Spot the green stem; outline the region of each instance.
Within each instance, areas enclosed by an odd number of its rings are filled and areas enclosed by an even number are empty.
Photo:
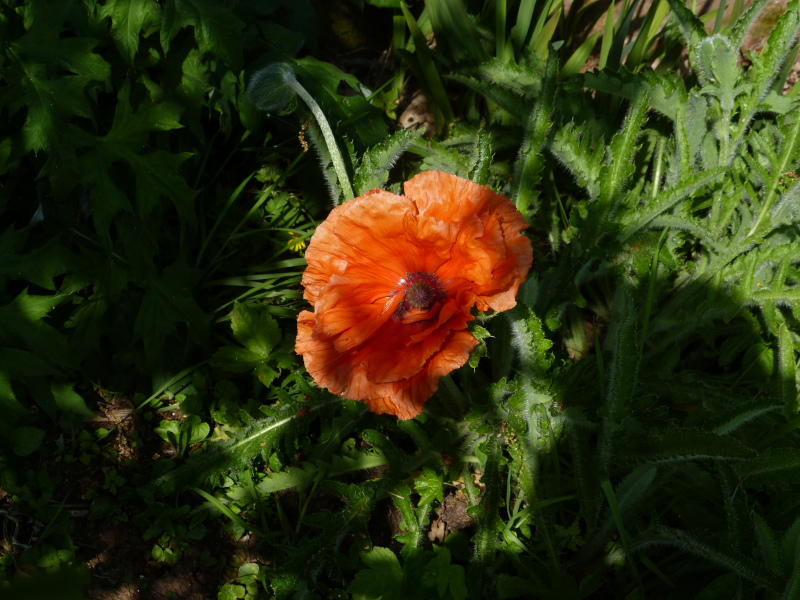
[[[314,116],[326,142],[333,164],[334,169],[346,200],[352,199],[354,196],[353,190],[348,177],[344,162],[335,139],[331,128],[324,114],[319,106],[313,98],[295,78],[291,78],[286,83],[306,104]]]

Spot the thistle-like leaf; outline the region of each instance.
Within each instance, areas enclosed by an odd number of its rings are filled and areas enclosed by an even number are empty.
[[[734,573],[743,578],[774,591],[778,591],[783,588],[783,582],[780,577],[754,561],[750,557],[736,552],[729,547],[725,547],[718,541],[705,539],[696,534],[674,528],[659,527],[655,533],[642,535],[634,541],[635,549],[642,550],[655,546],[668,546],[695,555]]]
[[[558,60],[555,52],[551,51],[548,57],[541,93],[538,101],[527,122],[525,132],[525,139],[520,149],[520,155],[516,165],[514,181],[515,185],[512,197],[513,201],[525,218],[529,217],[538,195],[538,185],[540,178],[540,173],[544,165],[544,157],[541,150],[551,125],[551,121],[555,108],[554,102],[558,81]]]
[[[758,399],[752,400],[741,406],[736,406],[730,410],[713,418],[704,425],[718,435],[726,435],[738,429],[744,425],[754,420],[775,412],[782,406],[775,399],[769,399],[763,400]]]
[[[707,36],[703,23],[694,15],[689,7],[680,0],[668,0],[670,7],[678,21],[683,35],[690,50],[690,58],[693,49],[699,41]]]
[[[605,146],[603,139],[593,139],[590,128],[588,124],[580,125],[570,122],[559,129],[555,132],[549,150],[567,168],[572,172],[580,186],[586,189],[590,198],[595,199],[599,192],[600,173],[603,165]]]
[[[753,486],[764,484],[773,487],[781,488],[800,481],[800,449],[794,448],[769,448],[754,458],[738,463],[734,468],[741,478],[744,485]]]
[[[755,456],[755,451],[743,445],[734,438],[699,429],[677,429],[664,431],[651,432],[649,439],[640,447],[631,453],[632,457],[652,463],[667,463],[693,460],[741,461]]]
[[[727,172],[727,168],[720,167],[698,174],[686,179],[677,186],[665,192],[654,207],[643,215],[637,217],[635,222],[625,228],[619,236],[620,241],[626,240],[642,228],[647,226],[658,216],[672,209],[679,203],[692,195],[697,191],[712,183]]]
[[[493,156],[492,152],[491,137],[482,122],[476,136],[474,149],[472,153],[472,162],[469,173],[469,179],[480,185],[488,185],[492,160]]]
[[[792,48],[800,25],[800,0],[791,0],[787,5],[785,11],[771,31],[761,55],[755,60],[748,72],[748,77],[753,87],[753,96],[756,100],[756,104],[768,93],[776,77],[781,71],[782,65]]]
[[[729,38],[733,47],[738,50],[742,45],[744,39],[751,25],[758,15],[768,2],[770,0],[754,0],[740,16],[735,23],[729,32]]]
[[[617,435],[621,430],[623,420],[629,415],[632,398],[638,382],[639,356],[637,349],[637,312],[634,304],[632,287],[626,279],[622,279],[618,285],[611,316],[611,321],[605,343],[604,351],[609,353],[611,357],[608,369],[603,410],[603,423],[598,442],[598,458],[601,471],[607,475],[613,456],[618,449]]]
[[[356,195],[361,195],[372,189],[384,187],[388,180],[389,170],[394,167],[397,161],[407,149],[421,138],[423,130],[400,130],[390,136],[383,142],[367,150],[363,155],[353,177],[353,185]]]

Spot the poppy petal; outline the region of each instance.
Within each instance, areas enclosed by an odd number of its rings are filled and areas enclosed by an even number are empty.
[[[377,189],[335,208],[312,236],[306,255],[308,266],[303,276],[304,296],[315,309],[299,313],[295,351],[303,356],[307,370],[317,384],[340,396],[366,402],[372,412],[393,414],[404,420],[421,413],[425,402],[437,389],[440,377],[464,365],[478,342],[467,329],[473,305],[480,310],[505,310],[515,305],[515,297],[532,264],[532,248],[529,239],[520,233],[527,225],[510,200],[470,181],[446,173],[431,171],[422,173],[405,183],[405,197]]]

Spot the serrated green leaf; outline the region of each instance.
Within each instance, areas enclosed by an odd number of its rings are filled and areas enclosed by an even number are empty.
[[[24,229],[14,233],[13,226],[4,235],[9,235],[9,245],[3,250],[3,241],[0,241],[0,275],[11,279],[24,280],[35,284],[50,291],[55,291],[54,278],[69,272],[79,266],[80,260],[66,248],[55,238],[27,253],[22,251],[22,246],[11,241],[14,237],[23,242],[27,236],[28,230]]]
[[[428,504],[435,499],[442,503],[443,497],[443,477],[428,467],[424,467],[422,476],[416,478],[414,484],[415,489],[420,495],[420,499],[419,503],[422,505]]]
[[[260,355],[265,359],[272,350],[281,340],[281,331],[276,321],[269,313],[266,306],[256,306],[235,302],[232,313],[231,325],[234,336],[241,344],[251,351]]]
[[[32,377],[42,377],[50,375],[57,375],[58,371],[52,366],[33,353],[26,351],[13,348],[0,348],[0,364],[3,372],[6,376],[15,378]]]
[[[403,577],[403,571],[395,554],[390,549],[375,546],[368,552],[360,552],[359,556],[368,568],[357,572],[353,580],[346,590],[353,595],[353,600],[401,600],[402,596],[400,594]]]
[[[120,52],[129,65],[133,65],[134,58],[138,50],[140,35],[146,35],[148,31],[160,18],[158,4],[153,0],[107,0],[105,4],[98,9],[98,18],[111,20],[111,34]]]
[[[681,30],[689,48],[693,49],[699,41],[707,36],[702,22],[694,15],[689,7],[681,0],[668,0],[671,9],[681,27]]]
[[[164,11],[164,19],[160,34],[160,41],[165,54],[169,52],[172,41],[181,29],[192,26],[195,40],[201,52],[218,56],[228,63],[233,70],[239,72],[242,64],[241,30],[246,26],[234,13],[231,6],[212,0],[166,0]]]
[[[468,592],[465,582],[465,572],[463,566],[451,564],[451,554],[447,548],[434,546],[435,557],[425,565],[423,580],[428,586],[436,589],[440,598],[450,597],[454,600],[465,600]]]
[[[658,216],[674,207],[680,202],[705,186],[712,183],[727,172],[727,168],[720,167],[699,173],[693,177],[685,179],[681,184],[670,190],[664,192],[656,207],[637,218],[636,222],[626,227],[618,237],[622,241],[629,239],[632,235],[647,225]]]
[[[356,195],[361,195],[372,189],[385,187],[388,178],[389,170],[393,167],[401,155],[422,136],[423,130],[401,130],[389,136],[384,142],[369,149],[363,154],[353,179],[353,185]]]
[[[133,326],[134,341],[140,339],[144,341],[145,355],[152,366],[158,365],[163,354],[167,349],[163,345],[168,336],[177,336],[176,324],[186,323],[191,341],[199,345],[205,344],[208,338],[210,321],[197,304],[191,292],[200,272],[189,268],[180,260],[165,269],[160,276],[150,274],[145,285],[145,294]]]
[[[215,351],[211,359],[211,364],[213,367],[220,368],[233,373],[244,373],[258,367],[263,364],[265,359],[263,355],[246,349],[233,346],[224,346]]]
[[[743,406],[737,406],[729,411],[712,419],[707,425],[715,433],[721,435],[730,433],[747,423],[764,415],[777,410],[780,408],[780,404],[774,400],[754,400],[747,403]]]
[[[520,152],[520,156],[515,165],[513,203],[526,219],[535,208],[535,203],[538,196],[538,185],[541,178],[540,173],[544,166],[544,155],[541,150],[552,123],[552,115],[555,110],[555,100],[558,76],[558,59],[555,52],[551,52],[548,56],[544,77],[542,83],[542,90],[537,103],[531,112],[525,127],[525,137]]]
[[[124,210],[132,214],[133,210],[128,198],[117,186],[111,176],[111,161],[109,155],[102,151],[102,147],[96,147],[82,154],[78,164],[82,174],[82,183],[91,187],[89,195],[93,208],[93,218],[95,230],[103,243],[104,247],[110,250],[112,246],[111,235],[111,225],[115,216]]]
[[[194,198],[198,192],[191,189],[179,172],[180,164],[190,157],[191,153],[172,154],[163,150],[157,150],[148,154],[141,153],[141,149],[153,132],[171,130],[182,127],[179,120],[182,109],[177,105],[166,102],[144,102],[134,113],[130,100],[130,85],[127,80],[119,90],[113,123],[108,134],[100,139],[98,150],[102,157],[97,160],[110,162],[125,161],[132,171],[136,182],[135,194],[141,218],[146,219],[152,214],[161,198],[166,198],[174,204],[183,223],[191,228],[196,227],[196,217],[194,209]],[[127,207],[125,201],[117,195],[106,200],[110,205],[102,208],[101,223],[113,217],[120,210]],[[88,175],[89,181],[95,185],[108,188],[101,176]]]
[[[640,536],[636,543],[640,548],[657,545],[667,545],[700,557],[736,574],[740,577],[772,590],[778,590],[782,588],[782,580],[778,575],[769,571],[749,557],[729,547],[722,544],[717,540],[709,540],[687,531],[661,527],[655,534],[651,535]]]
[[[764,483],[781,487],[798,481],[800,477],[800,451],[796,448],[769,448],[754,458],[738,463],[734,468],[739,475],[744,478],[743,482],[749,485],[756,485]]]
[[[633,394],[637,384],[639,372],[639,354],[637,350],[637,316],[633,298],[633,289],[628,281],[624,280],[619,282],[612,310],[611,321],[605,344],[605,351],[611,354],[605,390],[605,399],[604,403],[605,415],[598,443],[598,454],[602,471],[607,474],[612,457],[619,448],[617,436],[621,429],[624,420],[630,413]]]
[[[665,462],[677,462],[689,460],[705,460],[712,459],[720,461],[739,461],[751,458],[755,455],[755,451],[744,446],[734,438],[698,429],[682,429],[651,433],[651,439],[640,449],[635,451],[633,455],[654,463]]]

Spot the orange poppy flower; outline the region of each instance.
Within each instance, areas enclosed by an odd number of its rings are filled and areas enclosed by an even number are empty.
[[[403,197],[378,188],[336,207],[314,233],[305,255],[308,265],[302,279],[305,297],[315,309],[299,313],[296,352],[302,355],[307,369],[317,384],[342,397],[366,402],[372,412],[393,414],[404,420],[421,414],[425,401],[437,390],[440,377],[465,364],[478,342],[467,329],[471,309],[502,311],[515,307],[515,297],[532,264],[532,243],[521,232],[528,224],[508,199],[466,179],[438,171],[426,171],[405,182]]]

